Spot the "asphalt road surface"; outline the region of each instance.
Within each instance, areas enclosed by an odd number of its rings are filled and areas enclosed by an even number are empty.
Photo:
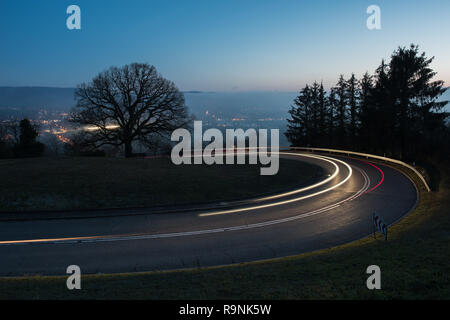
[[[372,216],[375,211],[389,224],[396,222],[413,209],[417,202],[417,190],[411,181],[400,172],[390,167],[353,159],[334,156],[323,156],[300,153],[283,153],[282,157],[313,163],[323,167],[326,173],[321,182],[289,193],[235,203],[224,204],[208,209],[195,209],[184,208],[183,212],[159,213],[141,211],[137,214],[125,211],[110,217],[71,218],[0,222],[0,276],[43,275],[64,275],[69,265],[79,265],[83,274],[152,271],[223,265],[287,256],[335,246],[362,238],[372,233]]]

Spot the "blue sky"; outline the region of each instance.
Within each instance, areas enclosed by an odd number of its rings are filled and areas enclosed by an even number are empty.
[[[133,62],[147,62],[154,65],[162,75],[173,81],[183,90],[228,91],[261,91],[266,90],[295,91],[308,82],[323,80],[327,87],[335,83],[340,72],[347,76],[354,71],[359,77],[366,71],[373,72],[383,57],[388,58],[397,47],[416,43],[430,56],[435,56],[434,68],[438,71],[438,77],[450,85],[450,0],[417,1],[413,0],[366,1],[236,0],[166,0],[162,1],[140,0],[88,0],[84,1],[46,0],[2,0],[0,4],[0,86],[47,86],[70,87],[89,80],[99,72],[113,65],[119,66]],[[375,3],[381,7],[382,30],[369,31],[366,27],[366,7]],[[73,3],[81,7],[82,30],[69,31],[66,27],[66,8]]]

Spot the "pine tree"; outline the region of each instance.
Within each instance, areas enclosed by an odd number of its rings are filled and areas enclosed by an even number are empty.
[[[311,130],[309,133],[309,137],[308,139],[311,145],[315,147],[319,146],[320,138],[321,125],[320,120],[320,100],[319,96],[320,92],[320,87],[318,83],[314,82],[310,89],[311,97],[311,112],[312,116]]]
[[[347,98],[346,94],[347,90],[347,85],[343,75],[340,75],[338,83],[336,84],[335,91],[337,102],[336,116],[337,120],[337,144],[340,148],[344,148],[347,146],[346,139],[346,133],[347,113],[348,115],[347,108]]]
[[[324,89],[323,82],[321,82],[319,89],[318,101],[319,115],[319,142],[318,146],[322,146],[320,147],[326,146],[327,142],[327,125],[328,105],[328,101],[326,96],[326,92]]]
[[[381,64],[377,69],[375,73],[375,84],[370,97],[373,113],[371,113],[370,124],[369,129],[371,130],[370,134],[373,139],[371,139],[372,147],[375,153],[390,156],[395,156],[396,125],[395,113],[392,105],[391,90],[388,75],[388,67],[383,59]]]
[[[38,133],[35,127],[31,123],[28,119],[24,119],[20,121],[20,134],[18,143],[15,144],[14,149],[14,153],[16,157],[33,157],[42,155],[45,147],[43,144],[37,141]]]
[[[335,136],[336,128],[336,111],[338,107],[338,101],[336,95],[336,90],[335,88],[331,88],[330,93],[327,100],[328,109],[327,116],[327,122],[328,140],[328,144],[331,148],[336,146],[336,140]]]
[[[295,97],[294,103],[289,112],[291,118],[287,119],[288,123],[287,130],[285,134],[291,145],[296,146],[310,146],[311,130],[312,110],[312,106],[311,89],[307,84],[300,92],[299,96]]]
[[[419,53],[419,47],[413,44],[408,48],[404,47],[400,47],[392,54],[389,66],[389,82],[391,89],[391,101],[396,112],[400,145],[400,157],[404,159],[408,158],[411,151],[417,151],[417,141],[418,137],[417,132],[423,130],[422,134],[428,135],[428,140],[434,136],[431,132],[436,125],[442,124],[447,115],[438,115],[434,112],[438,112],[444,107],[445,103],[436,102],[436,99],[445,91],[442,81],[430,81],[437,74],[429,67],[435,58],[426,58],[425,52]]]
[[[442,111],[447,102],[437,100],[445,92],[444,81],[432,81],[436,74],[430,66],[434,58],[427,58],[424,53],[419,54],[418,46],[412,45],[408,48],[399,48],[392,55],[388,65],[383,59],[372,77],[367,71],[359,82],[353,73],[347,82],[341,74],[338,81],[327,96],[322,84],[315,83],[311,86],[306,86],[295,100],[290,112],[292,118],[288,120],[288,130],[286,134],[291,144],[309,146],[328,146],[334,148],[351,148],[396,158],[407,159],[412,153],[417,160],[423,154],[438,153],[445,157],[450,157],[450,128],[446,120],[450,114]]]
[[[353,73],[350,78],[346,84],[346,98],[348,102],[350,116],[349,127],[349,133],[351,141],[356,142],[357,140],[357,110],[358,88],[358,81]]]
[[[358,104],[360,125],[359,130],[359,138],[360,136],[359,144],[363,150],[367,151],[371,151],[372,140],[371,137],[371,132],[373,131],[372,124],[373,118],[375,114],[373,106],[371,103],[371,95],[373,88],[373,78],[367,71],[359,82],[359,91]]]

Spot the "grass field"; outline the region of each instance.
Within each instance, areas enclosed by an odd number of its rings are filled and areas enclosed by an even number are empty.
[[[257,195],[285,190],[311,183],[323,175],[322,168],[309,164],[292,160],[280,159],[280,169],[278,174],[273,176],[260,176],[260,165],[206,165],[174,166],[168,158],[144,159],[93,158],[34,158],[36,159],[0,160],[0,211],[15,211],[73,209],[120,208],[125,207],[148,207],[160,205],[211,202],[253,197]]]
[[[443,167],[438,191],[431,193],[421,192],[419,206],[409,215],[390,229],[388,242],[370,237],[347,245],[293,257],[227,267],[171,272],[153,272],[137,274],[84,276],[82,280],[82,291],[68,291],[65,285],[66,277],[39,277],[0,279],[0,299],[7,299],[450,299],[450,184],[448,168]],[[379,265],[381,269],[382,290],[370,291],[366,288],[366,267],[373,264]]]

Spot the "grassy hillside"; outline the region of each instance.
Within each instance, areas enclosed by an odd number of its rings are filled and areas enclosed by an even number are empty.
[[[241,199],[292,188],[311,183],[322,176],[322,169],[314,165],[292,160],[280,159],[280,170],[276,176],[260,176],[260,165],[220,165],[208,166],[204,165],[176,166],[167,158],[151,159],[85,158],[36,158],[34,159],[0,160],[0,212],[11,211],[112,208],[131,207],[147,207],[160,205],[211,202],[235,199]]]

